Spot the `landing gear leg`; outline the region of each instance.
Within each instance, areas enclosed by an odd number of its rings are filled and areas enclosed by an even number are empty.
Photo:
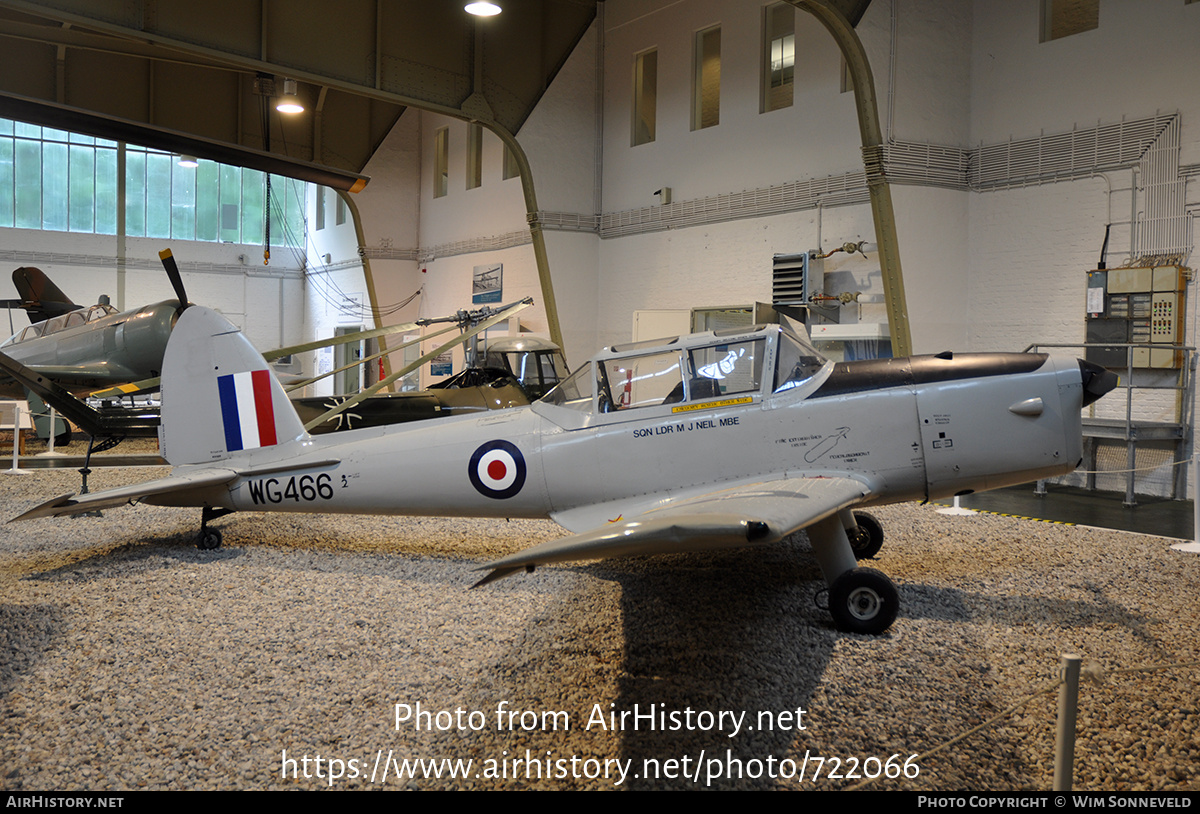
[[[220,530],[214,528],[210,529],[207,525],[209,521],[233,513],[231,509],[207,507],[202,507],[202,517],[201,526],[197,540],[197,547],[204,550],[212,550],[221,547],[223,536]]]
[[[88,476],[91,472],[90,461],[93,452],[100,452],[113,447],[120,443],[120,439],[115,441],[110,438],[104,439],[97,443],[95,436],[89,436],[89,442],[85,457],[84,465],[79,471],[81,475],[81,484],[80,495],[89,494],[88,481]],[[103,516],[100,510],[82,512],[73,516],[80,517],[99,517]]]
[[[898,595],[892,582],[886,575],[874,569],[857,567],[855,555],[840,516],[834,515],[808,528],[810,540],[829,589],[829,609],[836,627],[841,631],[868,634],[879,634],[886,630],[896,618],[898,607]]]
[[[839,517],[845,529],[856,560],[872,559],[881,548],[884,540],[882,525],[874,516],[865,512],[844,509],[839,512]]]

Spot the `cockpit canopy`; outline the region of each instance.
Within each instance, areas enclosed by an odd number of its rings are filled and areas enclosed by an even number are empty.
[[[7,345],[15,344],[39,337],[46,336],[102,319],[118,312],[113,306],[106,304],[98,304],[85,308],[81,308],[31,325],[2,344]]]
[[[489,343],[485,356],[484,367],[505,369],[517,380],[531,399],[538,399],[545,395],[559,383],[567,373],[567,366],[558,345],[539,337],[523,336],[497,339]]]
[[[576,371],[542,399],[542,403],[600,415],[674,404],[673,412],[687,411],[690,405],[725,398],[748,403],[756,396],[790,390],[811,379],[828,362],[810,343],[779,324],[743,329],[729,330],[613,347],[601,353]]]

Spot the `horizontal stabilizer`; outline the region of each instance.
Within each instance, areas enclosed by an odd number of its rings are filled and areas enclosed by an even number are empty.
[[[137,502],[146,498],[170,495],[177,496],[182,493],[196,491],[228,483],[237,478],[237,473],[232,470],[221,468],[211,468],[179,475],[174,473],[167,477],[128,486],[80,495],[62,495],[44,503],[14,518],[8,522],[48,517],[57,517],[104,509]]]

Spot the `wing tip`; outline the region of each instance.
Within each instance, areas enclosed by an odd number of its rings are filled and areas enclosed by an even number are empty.
[[[10,519],[8,523],[44,517],[57,516],[65,513],[56,510],[66,507],[76,505],[75,493],[65,493],[36,506],[17,516]]]
[[[492,568],[490,572],[471,586],[471,590],[475,589],[512,575],[520,570],[524,570],[530,573],[534,571],[536,565],[530,564],[524,565],[517,565]],[[483,566],[480,570],[483,570],[491,566]]]

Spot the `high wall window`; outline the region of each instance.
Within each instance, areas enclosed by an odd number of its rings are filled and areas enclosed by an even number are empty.
[[[1041,0],[1041,33],[1040,41],[1045,42],[1098,28],[1099,0]]]
[[[180,166],[176,155],[127,144],[125,151],[125,231],[128,236],[257,244],[264,243],[267,188],[270,182],[272,219],[271,245],[305,245],[304,197],[307,185],[301,181],[204,160],[193,167]],[[117,228],[119,143],[0,118],[0,227],[116,235]]]
[[[634,70],[633,122],[632,144],[635,146],[656,141],[657,50],[652,50],[636,55]]]
[[[795,56],[795,6],[780,1],[764,8],[763,62],[762,67],[762,98],[761,111],[765,112],[792,106]]]
[[[435,152],[434,163],[434,198],[441,197],[448,195],[448,128],[444,127],[435,131],[434,148]]]
[[[698,130],[719,124],[721,53],[721,29],[717,26],[698,32],[695,38],[694,57],[693,106],[692,130]]]
[[[482,178],[482,150],[483,130],[481,125],[475,124],[469,124],[467,130],[467,154],[466,177],[466,189],[473,189],[481,186]]]

